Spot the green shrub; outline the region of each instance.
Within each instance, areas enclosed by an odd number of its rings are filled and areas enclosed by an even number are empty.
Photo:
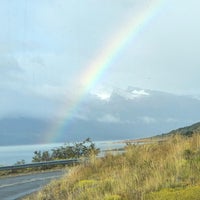
[[[53,149],[50,151],[42,151],[44,152],[39,151],[35,151],[32,160],[32,162],[38,162],[55,160],[68,159],[73,158],[88,157],[93,154],[94,155],[98,155],[99,151],[100,151],[95,145],[88,137],[87,139],[82,142],[76,143],[72,145],[65,145],[58,148]]]

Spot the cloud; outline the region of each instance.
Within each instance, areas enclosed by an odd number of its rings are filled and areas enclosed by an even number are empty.
[[[144,90],[134,90],[130,93],[132,93],[133,97],[137,98],[138,97],[147,96],[151,95]]]
[[[142,116],[144,117],[140,117],[139,120],[140,120],[146,124],[152,124],[157,122],[157,120],[155,118],[147,116]]]
[[[103,91],[97,92],[99,91],[95,91],[91,93],[96,96],[98,99],[106,101],[109,101],[111,96],[111,93],[105,92],[107,91]]]
[[[20,41],[16,40],[12,41],[12,43],[8,40],[10,39],[5,39],[7,40],[6,42],[2,42],[0,37],[0,53],[3,54],[26,54],[31,52],[34,53],[40,50],[42,46],[39,42],[31,41]]]
[[[17,60],[14,57],[10,56],[1,56],[0,59],[0,74],[3,75],[8,74],[21,72],[23,71],[20,67]]]
[[[146,97],[144,96],[148,96],[151,95],[144,90],[142,89],[132,89],[132,87],[131,87],[129,88],[127,89],[129,90],[125,90],[118,88],[116,88],[114,92],[120,96],[121,96],[128,100],[133,100],[139,98]]]
[[[57,86],[46,84],[39,84],[41,85],[33,86],[29,86],[27,89],[27,90],[29,93],[30,96],[32,94],[38,97],[46,98],[47,99],[52,99],[50,100],[55,99],[60,100],[64,98],[66,94],[66,92],[65,88]]]
[[[179,122],[179,120],[175,118],[167,118],[166,121],[168,123],[175,123]]]
[[[107,114],[97,119],[97,121],[101,122],[112,123],[120,123],[120,118],[110,114]]]
[[[17,87],[15,89],[14,83],[12,87],[1,87],[0,104],[0,111],[1,109],[0,117],[11,116],[27,116],[42,117],[46,118],[53,117],[56,113],[57,108],[58,110],[58,105],[56,101],[54,99],[50,98],[48,99],[43,96],[36,95],[36,94],[27,88],[23,88]]]
[[[0,78],[1,80],[0,85],[6,87],[10,87],[13,83],[15,86],[15,87],[17,86],[21,79],[24,71],[23,70],[19,65],[18,61],[13,57],[11,56],[0,56]]]
[[[32,58],[31,61],[35,64],[39,66],[45,66],[45,63],[43,59],[41,58],[43,57],[38,56],[36,56]]]
[[[74,117],[76,119],[85,121],[89,121],[89,118],[87,116],[80,114],[76,113]]]

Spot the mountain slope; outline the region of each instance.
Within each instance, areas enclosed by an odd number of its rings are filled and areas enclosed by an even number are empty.
[[[196,123],[192,125],[181,128],[174,130],[173,130],[170,132],[164,135],[182,134],[180,135],[191,136],[193,134],[200,134],[200,122],[199,122],[197,123]]]

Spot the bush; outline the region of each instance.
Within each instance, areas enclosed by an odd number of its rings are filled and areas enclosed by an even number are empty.
[[[99,155],[97,154],[101,151],[97,148],[96,148],[94,143],[88,138],[82,142],[78,143],[76,143],[73,145],[65,145],[58,148],[52,149],[49,153],[49,151],[40,152],[42,151],[35,151],[34,153],[34,157],[32,158],[32,162],[38,162],[55,160],[68,159],[73,158],[88,157],[91,155]]]

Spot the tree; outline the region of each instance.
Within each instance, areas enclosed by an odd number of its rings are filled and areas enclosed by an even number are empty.
[[[95,144],[92,142],[90,138],[88,138],[82,142],[76,143],[73,145],[65,145],[51,150],[51,152],[47,151],[42,152],[40,151],[36,151],[34,152],[34,156],[32,160],[32,162],[37,162],[55,160],[68,159],[72,158],[89,157],[90,155],[94,155],[96,156],[100,152],[100,148],[96,148]]]

